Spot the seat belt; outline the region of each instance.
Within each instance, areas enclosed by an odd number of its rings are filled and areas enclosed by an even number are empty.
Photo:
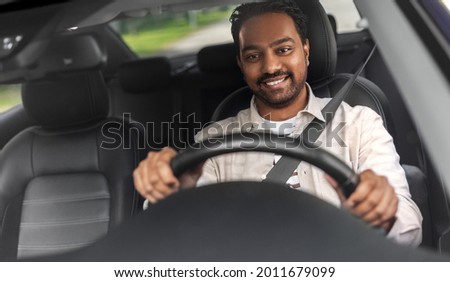
[[[376,49],[376,44],[374,46],[364,62],[360,66],[356,72],[352,76],[341,88],[338,92],[327,104],[322,110],[322,113],[325,118],[325,123],[317,118],[313,119],[302,132],[299,137],[302,141],[301,143],[308,147],[314,147],[314,144],[320,135],[332,119],[339,106],[344,100],[349,92],[358,76],[360,75]],[[284,156],[283,155],[268,173],[264,181],[276,182],[285,184],[291,176],[300,163],[298,160]]]

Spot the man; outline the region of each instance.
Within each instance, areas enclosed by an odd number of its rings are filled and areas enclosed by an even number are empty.
[[[306,125],[315,117],[324,120],[321,110],[329,100],[316,98],[306,81],[309,52],[309,43],[306,37],[305,15],[292,3],[278,2],[265,2],[244,4],[235,9],[231,17],[233,38],[238,52],[237,61],[247,83],[254,95],[249,109],[242,111],[235,117],[220,121],[215,127],[219,126],[228,134],[229,128],[246,127],[250,123],[255,129],[268,128],[274,133],[298,136]],[[345,124],[338,136],[343,140],[328,140],[324,131],[317,141],[323,148],[338,156],[359,173],[360,183],[354,193],[347,200],[342,196],[335,182],[319,170],[304,162],[300,164],[295,173],[287,182],[290,186],[313,194],[336,205],[341,205],[371,225],[385,228],[388,237],[403,244],[418,245],[421,240],[421,214],[410,195],[408,185],[391,137],[384,128],[380,117],[370,109],[362,106],[351,107],[344,102],[336,112],[330,127]],[[177,154],[173,149],[166,148],[160,152],[149,154],[146,160],[142,161],[134,173],[135,188],[150,202],[154,203],[168,196],[183,187],[189,187],[206,183],[244,179],[262,180],[280,156],[253,152],[249,153],[237,153],[221,156],[208,160],[201,169],[186,173],[178,179],[173,176],[168,162]],[[212,135],[207,128],[196,136],[197,142]]]

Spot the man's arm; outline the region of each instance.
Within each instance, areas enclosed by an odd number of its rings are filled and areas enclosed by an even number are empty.
[[[417,245],[421,242],[421,238],[422,234],[421,229],[422,216],[416,204],[412,201],[408,185],[404,171],[400,164],[400,160],[395,148],[392,138],[384,127],[381,117],[368,108],[364,108],[361,113],[361,136],[359,154],[358,172],[361,176],[361,184],[358,188],[367,180],[373,183],[366,182],[374,188],[365,190],[373,191],[369,194],[375,193],[380,195],[376,197],[368,197],[362,201],[367,202],[365,209],[360,203],[358,208],[355,212],[360,215],[368,210],[372,210],[372,213],[365,213],[364,219],[368,219],[372,223],[386,222],[384,221],[391,216],[393,204],[397,206],[394,219],[391,223],[392,227],[387,229],[389,232],[387,236],[402,244]],[[356,192],[348,200],[350,205],[356,203],[364,198],[364,193],[356,196]],[[371,219],[379,217],[380,221],[372,221]],[[371,170],[373,175],[365,173],[367,170]],[[395,199],[392,198],[392,191],[395,192]],[[386,208],[383,213],[383,201]],[[374,204],[378,198],[379,200],[378,204]]]

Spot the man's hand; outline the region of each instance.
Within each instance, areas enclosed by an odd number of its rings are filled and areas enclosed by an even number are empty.
[[[170,166],[170,162],[178,153],[172,148],[167,147],[158,152],[150,152],[145,160],[141,161],[140,163],[133,173],[134,184],[137,191],[151,203],[155,203],[169,196],[183,187],[194,187],[201,174],[202,165],[190,171],[185,173],[177,179],[174,175]]]
[[[398,206],[398,199],[393,188],[389,183],[386,177],[377,175],[371,170],[366,170],[360,174],[360,182],[355,191],[350,196],[347,200],[343,195],[342,192],[335,181],[328,176],[327,179],[331,185],[335,188],[341,200],[343,206],[348,209],[354,214],[373,226],[383,227],[388,232],[395,221],[395,217]]]

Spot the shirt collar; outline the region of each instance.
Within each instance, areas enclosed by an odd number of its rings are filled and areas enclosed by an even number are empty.
[[[298,117],[303,113],[307,113],[320,120],[324,122],[325,122],[325,119],[322,113],[322,103],[320,102],[320,98],[317,98],[314,94],[309,84],[307,82],[306,85],[308,93],[308,102],[305,108],[298,113],[297,116]],[[254,101],[255,97],[253,96],[251,100],[250,109],[250,121],[259,125],[261,124],[262,118],[259,114],[257,110],[256,105]]]
[[[325,122],[325,119],[322,113],[322,108],[323,103],[322,103],[320,98],[316,97],[313,92],[312,89],[308,83],[306,83],[309,95],[309,100],[307,105],[303,111],[312,115],[316,118],[324,122]],[[301,110],[298,115],[302,112]]]

